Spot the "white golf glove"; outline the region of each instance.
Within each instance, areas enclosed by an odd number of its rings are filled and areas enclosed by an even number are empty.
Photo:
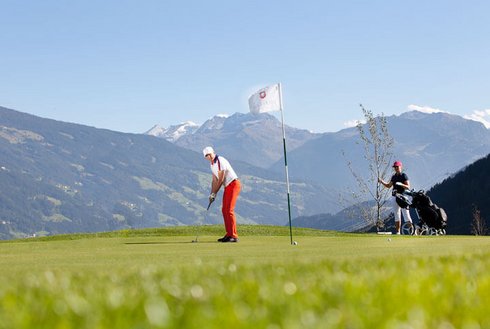
[[[215,193],[211,193],[209,196],[209,202],[214,202],[216,197],[216,194]]]

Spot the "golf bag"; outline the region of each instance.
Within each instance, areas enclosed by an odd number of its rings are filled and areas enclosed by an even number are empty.
[[[396,203],[402,208],[404,208],[408,209],[411,205],[412,202],[411,201],[407,195],[399,193],[395,193],[395,197]]]
[[[433,203],[429,196],[427,196],[423,190],[416,192],[412,191],[408,192],[412,197],[412,199],[410,207],[415,208],[420,221],[420,225],[426,224],[429,228],[433,228],[437,230],[445,229],[447,225],[447,216],[443,208],[438,207],[437,205]]]

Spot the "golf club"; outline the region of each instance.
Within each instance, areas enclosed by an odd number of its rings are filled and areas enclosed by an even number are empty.
[[[192,239],[192,243],[197,243],[198,241],[200,231],[201,223],[201,222],[198,224],[196,237],[193,241]],[[213,201],[209,201],[206,211],[204,215],[204,219],[203,222],[205,222],[206,216],[209,209],[214,200]]]

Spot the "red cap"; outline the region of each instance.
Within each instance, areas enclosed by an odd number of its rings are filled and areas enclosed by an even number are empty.
[[[395,161],[393,165],[393,167],[401,167],[402,166],[402,162],[400,161]]]

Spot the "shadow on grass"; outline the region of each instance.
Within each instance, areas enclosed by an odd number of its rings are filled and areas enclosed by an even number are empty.
[[[150,242],[152,241],[148,242],[126,242],[123,244],[128,245],[159,245],[159,244],[163,245],[168,244],[168,245],[175,244],[197,244],[208,243],[206,244],[213,243],[218,243],[214,241],[196,241],[198,242],[190,241],[156,241]]]

